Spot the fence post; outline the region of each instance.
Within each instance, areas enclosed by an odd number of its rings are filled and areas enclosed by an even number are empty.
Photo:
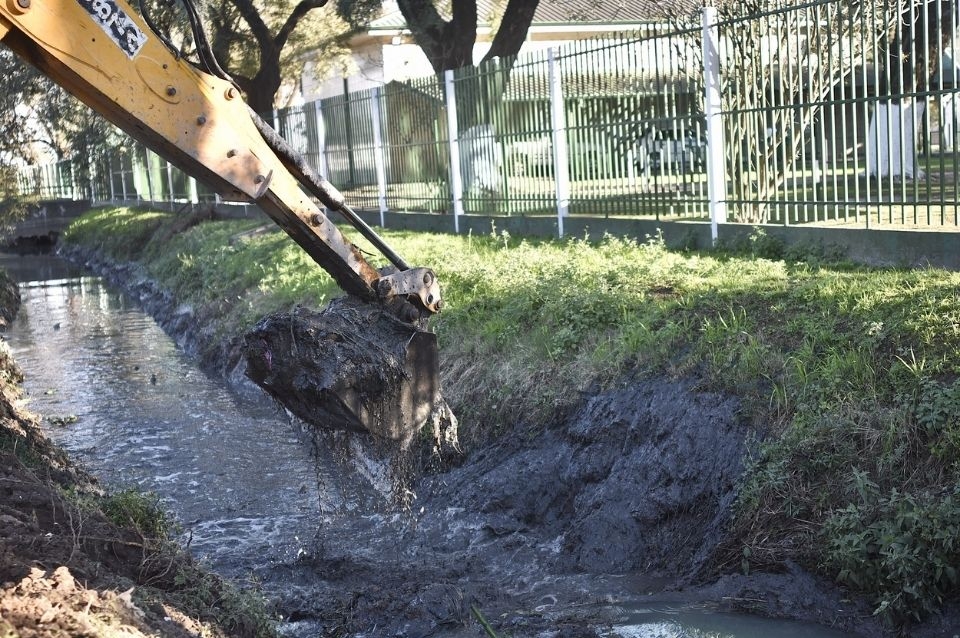
[[[196,178],[192,176],[188,176],[188,196],[190,203],[195,205],[199,203],[199,198]]]
[[[706,166],[712,243],[716,245],[718,238],[718,224],[726,223],[726,175],[724,159],[724,145],[720,83],[719,28],[717,22],[717,9],[713,7],[704,7],[702,11],[702,40],[705,94],[704,99],[704,108],[707,131],[707,151]]]
[[[109,151],[107,151],[107,174],[109,187],[110,203],[113,204],[116,202],[115,189],[113,177],[112,164],[112,157]]]
[[[455,233],[459,233],[459,218],[463,213],[463,189],[459,148],[457,114],[454,81],[454,75],[452,70],[445,70],[444,75],[445,88],[450,164],[450,184],[454,215],[454,225]]]
[[[570,186],[566,133],[565,106],[562,85],[562,77],[556,58],[555,49],[551,46],[548,50],[548,67],[550,90],[553,159],[554,167],[556,200],[558,227],[558,238],[564,238],[564,218],[569,214]]]
[[[96,164],[94,160],[94,154],[92,150],[88,148],[88,177],[91,206],[97,202],[97,194],[95,189],[96,177]]]
[[[145,169],[148,195],[151,206],[155,200],[154,191],[151,172],[152,172],[151,162],[150,159],[151,151],[144,146],[143,148],[144,154]]]
[[[329,171],[326,158],[325,148],[326,132],[322,106],[322,100],[318,100],[314,101],[315,107],[316,135],[317,151],[317,167],[321,176],[330,179]]]
[[[385,215],[387,208],[386,196],[387,192],[384,157],[384,148],[381,125],[381,109],[380,105],[381,95],[381,87],[377,86],[373,88],[371,95],[371,109],[372,129],[374,141],[374,160],[378,191],[378,201],[380,216],[380,226],[385,228]]]
[[[121,189],[122,201],[126,204],[127,196],[127,191],[126,178],[124,170],[123,159],[122,154],[119,158],[120,170],[121,185]]]
[[[55,186],[53,194],[54,198],[61,199],[64,195],[64,189],[62,171],[61,167],[62,161],[54,163],[54,173],[53,177],[55,181]]]
[[[172,170],[172,164],[168,161],[166,161],[167,192],[168,196],[167,198],[171,212],[175,209],[175,197]]]

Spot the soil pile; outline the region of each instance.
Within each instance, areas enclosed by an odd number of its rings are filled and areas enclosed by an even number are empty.
[[[119,526],[98,508],[111,497],[104,495],[93,478],[71,464],[63,452],[51,444],[40,430],[38,417],[23,410],[20,404],[22,374],[4,343],[0,342],[0,634],[6,638],[42,636],[91,637],[106,635],[143,636],[271,636],[272,628],[254,610],[219,609],[217,601],[237,598],[236,592],[219,578],[202,572],[188,555],[160,535],[146,534],[140,525]],[[13,295],[4,295],[6,305],[0,316],[12,318],[17,313]],[[16,290],[15,286],[0,272],[0,291]]]

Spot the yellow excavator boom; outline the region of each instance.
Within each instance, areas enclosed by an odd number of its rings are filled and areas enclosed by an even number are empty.
[[[404,323],[417,324],[441,309],[440,287],[431,269],[407,267],[345,204],[337,190],[279,149],[284,142],[251,112],[236,86],[228,79],[200,70],[169,47],[124,0],[0,0],[0,39],[18,55],[124,131],[189,174],[198,178],[228,200],[253,201],[351,295],[364,301],[379,304]],[[422,425],[430,401],[440,401],[434,335],[412,327],[419,337],[409,343],[426,341],[433,358],[408,353],[411,367],[402,374],[407,385],[391,397],[370,397],[370,403],[399,403],[392,430],[407,432]],[[343,427],[373,430],[374,425],[383,430],[383,410],[367,417],[368,408],[358,398],[371,394],[363,379],[341,378],[316,392],[331,401],[331,411]],[[317,196],[327,209],[339,211],[381,250],[395,266],[395,273],[380,273],[327,217],[325,210],[304,189]],[[412,393],[410,386],[430,389]]]

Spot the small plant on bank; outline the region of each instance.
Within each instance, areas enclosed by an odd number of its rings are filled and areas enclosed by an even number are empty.
[[[832,514],[824,524],[824,534],[827,541],[826,566],[835,573],[838,580],[873,596],[877,605],[876,612],[897,624],[910,620],[920,620],[924,615],[938,611],[945,599],[960,590],[960,499],[956,491],[939,495],[914,495],[902,493],[895,489],[881,497],[876,484],[867,481],[863,503],[850,505]]]
[[[278,637],[275,614],[271,614],[263,597],[251,591],[240,589],[194,564],[185,563],[178,568],[174,577],[174,588],[170,595],[182,610],[191,610],[202,618],[213,620],[232,636],[241,636],[253,638],[274,638]]]
[[[164,541],[169,538],[174,527],[166,512],[159,504],[159,498],[153,493],[142,492],[132,488],[109,494],[101,498],[99,502],[99,508],[110,520],[122,527],[134,528],[142,537],[158,541]]]

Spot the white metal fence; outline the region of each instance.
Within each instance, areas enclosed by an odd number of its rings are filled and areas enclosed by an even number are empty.
[[[952,0],[813,0],[804,3],[770,0],[766,10],[746,15],[722,15],[708,8],[693,21],[655,24],[640,32],[578,42],[473,68],[352,93],[269,114],[279,132],[360,209],[446,213],[458,218],[471,213],[556,216],[560,230],[569,215],[631,216],[755,223],[957,228],[958,177],[956,24]],[[21,193],[45,197],[90,197],[96,200],[200,201],[214,197],[205,188],[131,141],[123,154],[71,160],[21,173]]]

